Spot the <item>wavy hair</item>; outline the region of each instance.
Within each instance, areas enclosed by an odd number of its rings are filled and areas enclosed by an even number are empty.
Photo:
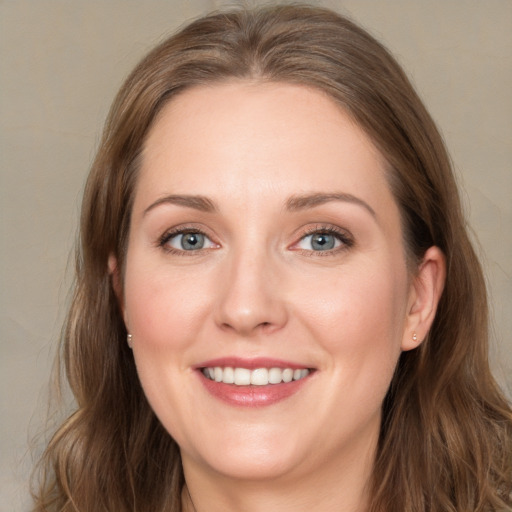
[[[371,512],[446,512],[511,510],[512,504],[512,412],[509,404],[498,388],[489,370],[487,298],[482,270],[470,242],[449,157],[436,126],[399,65],[381,44],[351,21],[331,11],[310,6],[280,5],[255,9],[243,9],[214,13],[193,22],[152,50],[127,79],[114,101],[84,192],[73,299],[62,338],[60,359],[76,401],[76,411],[57,429],[40,462],[33,511],[92,512],[157,512],[181,510],[180,494],[184,482],[178,446],[154,416],[140,385],[106,262],[113,253],[123,269],[140,153],[151,125],[164,105],[185,89],[233,79],[300,84],[325,92],[360,125],[386,159],[389,183],[401,213],[405,247],[412,273],[429,247],[436,244],[446,255],[447,275],[445,287],[432,328],[419,348],[402,354],[383,406],[382,424],[369,493]]]

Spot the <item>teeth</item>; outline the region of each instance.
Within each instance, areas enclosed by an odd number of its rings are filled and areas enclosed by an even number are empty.
[[[283,382],[287,383],[292,381],[294,372],[292,369],[287,368],[282,371],[282,378]]]
[[[256,369],[251,372],[251,384],[260,386],[263,385],[267,385],[269,382],[269,372],[266,368],[262,368],[260,369]]]
[[[268,382],[271,384],[280,384],[283,379],[283,373],[281,369],[277,368],[271,368],[268,372]]]
[[[311,374],[309,369],[273,368],[259,368],[251,370],[245,368],[219,367],[202,368],[202,373],[207,378],[219,382],[241,386],[245,386],[249,385],[260,386],[271,384],[289,383],[293,380],[300,380]]]
[[[251,382],[251,371],[247,369],[243,368],[235,368],[234,371],[234,384],[239,385],[249,385]]]
[[[232,384],[235,382],[234,377],[234,372],[233,368],[229,367],[225,367],[223,371],[223,376],[222,380],[223,382],[228,384]]]

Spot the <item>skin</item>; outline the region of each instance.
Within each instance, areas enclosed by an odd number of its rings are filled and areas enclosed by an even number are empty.
[[[372,469],[380,422],[380,409],[401,351],[413,349],[423,340],[432,322],[444,279],[444,259],[438,248],[430,248],[414,277],[408,274],[398,208],[386,181],[384,160],[361,129],[332,100],[319,91],[289,84],[265,84],[240,81],[188,90],[170,102],[159,115],[146,140],[133,209],[125,272],[118,291],[128,331],[133,335],[133,352],[142,386],[155,413],[180,446],[187,485],[183,509],[202,511],[364,511],[367,498],[365,487]],[[274,358],[291,361],[315,370],[296,394],[273,405],[255,408],[238,407],[222,402],[206,391],[194,366],[203,361],[225,356]],[[162,237],[177,226],[206,233],[206,246],[198,251],[182,251],[179,234],[161,244]],[[342,236],[333,250],[313,251],[310,232],[336,229]],[[290,197],[316,193],[343,194],[341,198],[289,209]],[[160,200],[169,195],[200,195],[215,205],[214,211],[203,211],[194,205]],[[108,263],[120,284],[115,257]]]

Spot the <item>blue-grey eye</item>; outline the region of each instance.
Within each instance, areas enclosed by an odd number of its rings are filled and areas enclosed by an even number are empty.
[[[327,250],[333,249],[335,247],[336,239],[333,235],[325,233],[317,233],[311,236],[311,245],[313,249],[318,251]]]
[[[181,248],[185,250],[191,250],[202,249],[204,246],[205,238],[203,234],[197,233],[185,233],[181,235]]]
[[[306,236],[299,241],[298,248],[311,251],[327,251],[335,249],[341,245],[340,237],[334,234],[326,232],[317,232]]]
[[[193,251],[200,250],[204,248],[210,248],[214,246],[213,242],[211,242],[207,236],[199,232],[186,232],[182,233],[178,233],[170,237],[166,243],[166,244],[175,249],[185,251]]]

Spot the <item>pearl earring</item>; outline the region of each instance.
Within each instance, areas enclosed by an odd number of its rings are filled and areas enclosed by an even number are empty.
[[[127,343],[130,348],[132,348],[132,336],[131,334],[127,334]]]
[[[412,339],[415,343],[418,340],[416,332],[413,332]]]

